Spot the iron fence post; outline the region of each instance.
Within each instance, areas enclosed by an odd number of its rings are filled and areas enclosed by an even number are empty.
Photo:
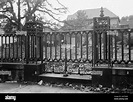
[[[26,40],[25,38],[26,43],[25,47],[26,59],[26,64],[30,63],[29,62],[29,44],[28,39],[28,35],[26,35]]]
[[[67,42],[66,38],[66,34],[64,35],[65,37],[65,64],[64,75],[63,74],[64,77],[68,76],[67,69],[67,50],[66,46]]]
[[[95,66],[96,62],[97,64],[98,54],[98,50],[97,46],[98,48],[97,41],[97,34],[94,30],[93,36],[92,40],[93,38],[93,49],[92,47],[93,51],[93,66]]]
[[[40,53],[41,59],[41,63],[43,63],[43,37],[41,33],[40,38]]]

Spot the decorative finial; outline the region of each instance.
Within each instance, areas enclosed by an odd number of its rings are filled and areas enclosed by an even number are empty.
[[[103,17],[104,16],[103,11],[104,13],[103,8],[104,7],[101,7],[101,11],[99,12],[101,12],[100,17]]]

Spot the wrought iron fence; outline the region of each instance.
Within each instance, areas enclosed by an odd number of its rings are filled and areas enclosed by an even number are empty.
[[[76,31],[72,32],[57,32],[49,33],[45,33],[42,35],[43,39],[43,56],[44,54],[43,60],[46,61],[64,61],[66,59],[69,63],[69,61],[76,62],[92,62],[92,41],[91,39],[92,35],[92,31]]]
[[[22,60],[22,59],[24,55],[24,59],[26,59],[25,54],[25,51],[24,53],[22,52],[27,50],[24,49],[26,49],[26,45],[25,44],[27,43],[24,43],[26,38],[26,36],[22,35],[17,35],[14,33],[10,34],[4,34],[0,35],[0,61],[3,62],[18,62]]]
[[[92,35],[93,31],[91,30],[89,31],[78,31],[64,32],[60,32],[44,33],[42,37],[43,39],[43,61],[47,62],[48,63],[45,71],[47,72],[64,73],[64,71],[67,71],[68,73],[85,74],[90,74],[90,72],[92,64]],[[49,64],[50,62],[50,66]]]
[[[130,67],[133,63],[133,29],[113,29],[114,33],[110,39],[111,39],[111,41],[112,45],[111,43],[112,52],[111,57],[111,61],[113,65],[113,66],[120,65],[118,66]]]
[[[108,64],[112,67],[114,66],[118,66],[131,67],[133,63],[133,29],[111,29],[107,31],[94,32],[94,30],[79,31],[61,32],[37,32],[39,33],[32,32],[28,32],[27,35],[16,35],[16,33],[0,35],[0,61],[3,62],[21,62],[23,59],[25,63],[47,63],[45,71],[50,72],[54,72],[61,73],[65,70],[70,73],[79,73],[86,74],[90,73],[92,66],[99,66]],[[97,34],[97,43],[94,42],[93,38],[94,33]],[[95,47],[97,51],[95,53],[94,51]],[[98,56],[96,57],[98,58],[94,58],[94,55]]]
[[[110,64],[110,66],[119,66],[117,67],[121,66],[126,67],[131,67],[133,63],[133,29],[109,29],[111,30],[100,32],[96,32],[98,36],[97,39],[97,47],[93,47],[98,49],[96,54],[98,55],[96,61],[97,64]]]

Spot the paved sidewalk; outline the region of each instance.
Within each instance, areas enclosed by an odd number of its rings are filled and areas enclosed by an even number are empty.
[[[38,85],[27,85],[25,84],[21,85],[17,83],[0,83],[0,93],[87,93],[84,91],[83,91],[71,88],[61,87],[52,86],[44,85],[40,85],[42,86]],[[94,92],[86,92],[88,93],[92,93]]]

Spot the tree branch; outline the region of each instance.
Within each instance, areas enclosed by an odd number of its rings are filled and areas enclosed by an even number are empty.
[[[52,4],[49,3],[48,0],[45,0],[48,5],[53,8]]]
[[[60,12],[61,13],[65,13],[67,10],[69,12],[67,7],[66,7],[57,0],[56,0],[58,3],[59,4],[63,7],[61,8],[55,8],[52,6],[53,5],[49,3],[48,0],[46,0],[46,3],[53,9]],[[62,12],[61,11],[61,10],[66,10]]]
[[[56,0],[63,8],[67,10],[67,7],[66,7],[61,3],[57,0]]]
[[[42,1],[38,0],[37,1],[35,4],[35,5],[31,11],[31,14],[33,14],[36,10],[38,6],[41,2]]]
[[[31,10],[31,8],[29,4],[28,0],[25,0],[27,4],[28,9],[29,13]]]
[[[9,11],[13,16],[14,19],[17,20],[15,12],[13,10],[13,5],[11,1],[9,0],[7,1],[9,2],[11,6],[11,10]]]
[[[43,9],[44,9],[49,12],[56,15],[61,15],[57,13],[56,13],[49,9],[45,7],[41,9]],[[43,11],[44,10],[42,10],[42,11]]]
[[[37,9],[38,11],[47,13],[47,14],[55,20],[61,23],[64,23],[72,27],[76,27],[73,25],[72,25],[65,21],[64,20],[62,21],[56,18],[51,14],[48,12],[43,10]]]
[[[61,23],[64,23],[64,21],[62,21],[56,18],[50,13],[48,11],[37,9],[38,11],[47,13],[47,14],[55,20]]]
[[[56,18],[51,14],[48,12],[43,10],[37,9],[39,11],[47,13],[47,14],[55,20],[61,23],[64,23],[70,26],[74,27],[76,26],[72,25],[65,21],[62,21]]]

